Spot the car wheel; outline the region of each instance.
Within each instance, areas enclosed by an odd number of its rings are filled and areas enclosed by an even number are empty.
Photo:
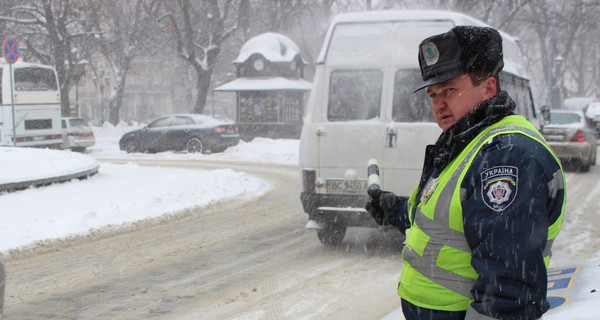
[[[317,235],[320,241],[325,245],[331,247],[335,247],[339,246],[343,239],[345,235],[347,228],[345,225],[326,224],[324,228],[317,230]]]
[[[201,140],[197,138],[191,138],[186,144],[186,150],[190,153],[199,153],[203,151],[203,144]]]
[[[136,142],[132,141],[128,141],[125,145],[125,151],[128,153],[133,153],[137,152],[138,148],[138,144]]]

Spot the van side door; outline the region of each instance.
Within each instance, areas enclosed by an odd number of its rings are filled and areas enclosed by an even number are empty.
[[[395,71],[391,115],[391,121],[387,124],[384,157],[379,162],[382,168],[384,188],[404,196],[409,196],[419,181],[423,165],[425,149],[427,145],[435,143],[440,134],[441,130],[436,123],[431,108],[431,101],[424,89],[413,94],[416,85],[422,82],[419,69],[408,68]]]

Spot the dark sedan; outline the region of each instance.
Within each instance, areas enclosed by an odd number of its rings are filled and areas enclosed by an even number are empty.
[[[550,123],[543,127],[542,134],[560,161],[574,163],[578,166],[580,171],[585,172],[589,171],[591,166],[596,164],[597,142],[594,129],[589,121],[581,111],[557,110],[551,110],[550,117]]]
[[[231,146],[237,145],[240,139],[237,127],[234,122],[218,120],[208,116],[196,114],[175,114],[157,118],[144,127],[127,133],[122,136],[119,142],[120,149],[129,153],[136,152],[146,152],[153,153],[167,151],[186,151],[191,153],[204,152],[221,152]]]

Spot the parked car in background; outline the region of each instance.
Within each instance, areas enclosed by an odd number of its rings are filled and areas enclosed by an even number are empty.
[[[599,139],[600,137],[600,102],[592,102],[586,107],[585,111],[585,115],[594,122],[594,124],[596,131],[596,135]]]
[[[240,139],[235,122],[219,120],[208,116],[197,114],[174,114],[160,117],[151,121],[143,128],[126,133],[122,136],[119,142],[120,149],[129,153],[136,152],[147,152],[151,153],[167,151],[186,151],[191,153],[202,152],[221,152],[231,146],[237,145]]]
[[[575,163],[578,167],[580,171],[585,172],[589,171],[591,166],[596,164],[597,142],[595,131],[589,119],[587,119],[582,111],[565,110],[550,110],[550,123],[544,126],[542,130],[542,134],[556,155],[563,163],[570,162]]]
[[[80,118],[66,117],[68,118],[62,118],[62,135],[63,139],[62,148],[82,152],[88,147],[95,145],[95,138],[93,132],[91,128],[84,119]]]

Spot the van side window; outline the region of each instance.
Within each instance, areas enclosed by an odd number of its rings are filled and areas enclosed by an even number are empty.
[[[383,74],[381,70],[336,70],[331,73],[329,91],[328,107],[327,116],[329,121],[344,121],[373,119],[380,115],[380,110]]]
[[[392,120],[399,122],[436,122],[431,107],[431,100],[427,95],[426,90],[421,90],[413,94],[413,92],[417,85],[423,81],[418,70],[398,70],[395,75],[392,112]]]

